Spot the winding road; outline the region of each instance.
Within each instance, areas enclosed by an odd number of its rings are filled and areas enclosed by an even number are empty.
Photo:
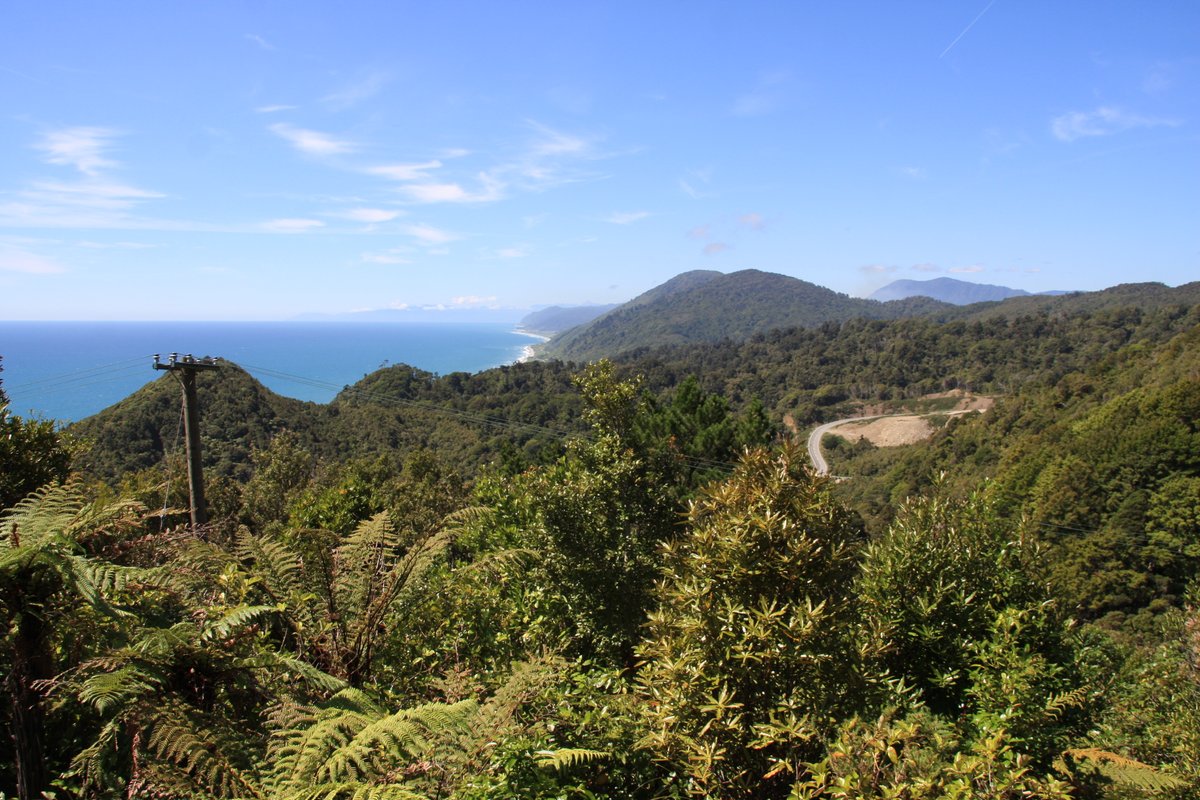
[[[819,475],[829,475],[828,465],[821,452],[820,443],[825,434],[836,427],[849,422],[875,419],[885,416],[899,416],[897,415],[874,415],[845,418],[823,424],[812,430],[807,441],[807,451],[815,472]]]
[[[905,412],[844,418],[823,424],[812,430],[807,441],[807,451],[815,472],[819,475],[829,475],[828,465],[821,452],[820,444],[824,435],[836,427],[851,422],[857,422],[890,417],[907,417],[956,416],[979,411],[979,409],[956,409],[949,411],[941,411],[916,414]]]

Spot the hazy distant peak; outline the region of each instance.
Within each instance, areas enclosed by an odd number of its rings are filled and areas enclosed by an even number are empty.
[[[881,288],[869,295],[869,299],[884,301],[898,300],[919,296],[929,297],[944,302],[956,305],[966,305],[978,302],[997,301],[1013,297],[1030,295],[1027,291],[996,285],[974,283],[946,277],[940,277],[924,281],[904,279],[895,281]]]

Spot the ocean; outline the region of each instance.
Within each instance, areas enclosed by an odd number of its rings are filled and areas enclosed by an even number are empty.
[[[540,337],[522,333],[507,323],[299,322],[0,322],[0,380],[14,414],[68,423],[90,416],[122,399],[164,373],[152,369],[153,354],[160,354],[164,362],[173,353],[220,357],[238,364],[276,393],[303,400],[328,403],[343,387],[382,367],[402,363],[439,374],[461,371],[476,372],[523,359]]]

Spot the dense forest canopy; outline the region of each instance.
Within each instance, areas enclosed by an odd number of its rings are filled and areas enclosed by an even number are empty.
[[[374,372],[324,406],[279,398],[234,365],[200,377],[211,524],[192,530],[180,447],[178,386],[161,380],[67,431],[0,412],[0,614],[3,619],[0,793],[32,797],[429,798],[1065,798],[1200,797],[1200,308],[1196,284],[1173,290],[1150,285],[1063,298],[1031,297],[898,319],[849,318],[674,346],[645,345],[589,366],[549,360],[442,377],[401,365]],[[927,440],[895,449],[837,441],[828,453],[840,481],[815,476],[795,439],[820,420],[903,409],[949,389],[990,395],[992,410],[945,420]],[[716,275],[691,273],[667,295],[710,287]]]

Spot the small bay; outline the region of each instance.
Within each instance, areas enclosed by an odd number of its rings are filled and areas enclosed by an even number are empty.
[[[479,371],[520,360],[538,339],[514,330],[512,323],[325,322],[0,322],[0,379],[15,414],[67,423],[87,417],[117,402],[163,374],[152,369],[153,353],[165,359],[172,353],[219,357],[240,365],[274,392],[303,400],[327,403],[345,386],[384,366],[403,363],[438,374]]]

